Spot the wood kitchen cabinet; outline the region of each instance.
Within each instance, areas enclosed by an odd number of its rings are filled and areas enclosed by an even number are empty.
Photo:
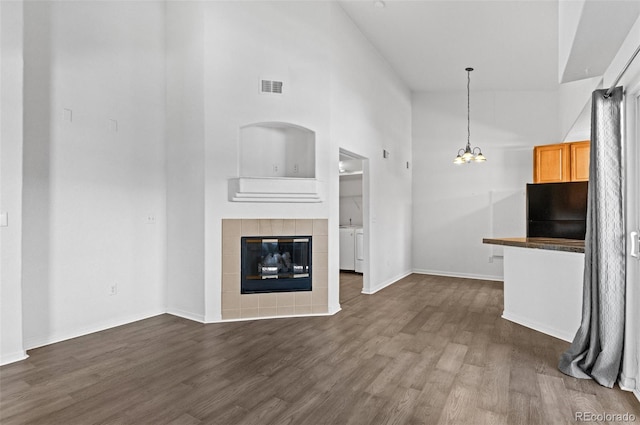
[[[534,161],[533,179],[534,183],[544,183],[578,181],[587,181],[589,173],[589,166],[590,144],[589,140],[580,142],[562,143],[558,144],[537,146],[534,147]]]
[[[569,158],[570,152],[569,144],[553,144],[555,145],[534,146],[534,183],[544,183],[568,181],[570,177],[570,162]]]
[[[570,143],[570,160],[571,164],[570,171],[570,181],[588,181],[589,179],[590,141],[583,141],[581,142],[576,142]]]

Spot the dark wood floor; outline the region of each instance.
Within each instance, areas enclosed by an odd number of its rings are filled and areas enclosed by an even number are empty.
[[[361,295],[363,287],[363,275],[361,274],[350,272],[340,272],[340,296],[339,298],[341,305]]]
[[[3,425],[22,424],[362,424],[575,424],[574,413],[633,413],[640,423],[640,405],[631,393],[603,388],[593,382],[566,377],[556,369],[558,357],[568,344],[501,319],[502,291],[501,283],[419,275],[412,275],[375,294],[346,296],[340,313],[327,317],[291,318],[204,325],[168,315],[161,316],[30,351],[28,360],[0,368],[0,421]]]

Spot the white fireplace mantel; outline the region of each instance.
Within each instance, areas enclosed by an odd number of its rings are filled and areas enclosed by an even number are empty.
[[[321,202],[321,198],[318,190],[318,181],[314,178],[272,177],[241,177],[229,179],[229,200],[235,202],[282,202],[313,203]]]

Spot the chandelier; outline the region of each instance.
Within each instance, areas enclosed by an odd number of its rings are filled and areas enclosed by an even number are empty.
[[[465,148],[459,150],[457,155],[453,162],[456,164],[467,164],[472,161],[477,162],[486,162],[486,157],[482,153],[480,147],[475,147],[471,148],[470,141],[470,72],[474,70],[473,68],[469,67],[464,69],[468,72],[467,91],[467,130],[467,143]]]

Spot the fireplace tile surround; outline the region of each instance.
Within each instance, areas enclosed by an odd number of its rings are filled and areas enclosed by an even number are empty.
[[[314,314],[326,314],[328,310],[328,219],[222,219],[222,320],[228,320]],[[301,236],[310,234],[313,238],[312,253],[312,291],[253,294],[240,294],[240,279],[241,253],[240,238],[244,236]]]

